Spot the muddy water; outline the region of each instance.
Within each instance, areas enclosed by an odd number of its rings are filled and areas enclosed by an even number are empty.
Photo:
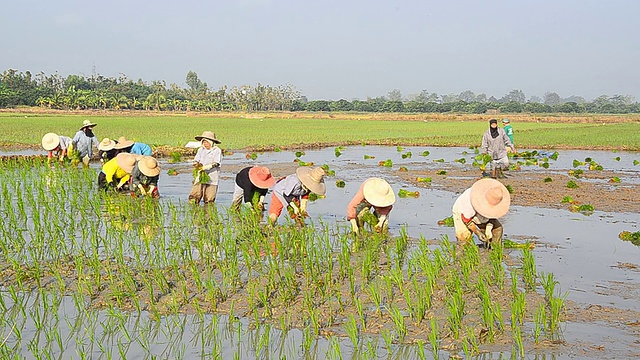
[[[537,243],[534,253],[539,271],[553,272],[561,290],[581,308],[597,305],[640,311],[640,277],[637,269],[617,266],[626,263],[639,265],[640,248],[618,239],[617,235],[622,231],[638,231],[638,214],[595,212],[589,216],[569,211],[530,207],[512,206],[510,211],[502,220],[506,237],[518,241],[533,240]],[[443,163],[433,161],[442,158],[448,166],[469,167],[475,155],[472,149],[460,148],[405,147],[401,153],[394,147],[345,147],[337,158],[333,148],[308,151],[299,159],[319,165],[327,164],[337,175],[326,178],[327,196],[310,204],[308,211],[314,223],[321,221],[346,227],[346,206],[365,178],[376,176],[387,179],[396,192],[401,188],[420,192],[420,198],[398,198],[390,217],[390,231],[397,235],[404,226],[411,237],[418,238],[437,239],[444,235],[454,238],[453,228],[437,226],[437,221],[449,216],[457,194],[434,187],[415,186],[395,175],[398,167],[440,169]],[[217,202],[223,208],[231,203],[235,173],[246,165],[268,165],[276,177],[285,176],[296,170],[294,151],[259,154],[257,160],[247,160],[244,153],[239,152],[224,158]],[[565,171],[573,168],[573,159],[582,161],[589,156],[606,169],[622,172],[628,175],[624,182],[640,182],[640,167],[633,164],[634,159],[640,160],[640,154],[628,152],[594,151],[560,151],[558,161],[549,160],[551,170]],[[616,347],[626,354],[634,353],[634,337],[627,332],[603,324],[597,325],[578,321],[566,323],[565,336],[566,341]],[[191,169],[188,163],[170,164],[162,160],[163,171],[160,179],[161,201],[177,202],[186,201],[191,185]],[[243,328],[239,341],[229,340],[223,343],[222,353],[226,359],[239,352],[241,358],[259,357],[255,345],[245,345],[252,339],[263,335],[249,330],[245,323],[240,322]],[[271,339],[273,347],[269,352],[275,355],[281,351],[274,347],[278,340],[283,340],[285,356],[302,357],[299,348],[303,336],[300,330],[292,330],[286,336],[274,330]],[[317,355],[321,357],[330,349],[330,340],[320,339],[316,345]],[[559,358],[572,358],[577,355],[561,350],[543,351]],[[354,352],[346,341],[341,341],[340,347],[345,355]],[[392,159],[394,168],[379,167],[377,162]],[[188,345],[186,356],[199,354],[198,347]],[[175,167],[181,174],[169,177],[165,171]],[[382,341],[376,338],[378,354],[384,354]],[[579,357],[600,358],[599,353],[583,353]],[[541,167],[524,167],[523,172],[542,171]],[[186,335],[175,340],[177,344],[190,342]],[[338,188],[334,182],[339,179],[346,182],[345,188]],[[519,250],[509,252],[513,258],[519,257]],[[401,154],[412,153],[412,158],[402,159]],[[466,166],[453,160],[466,158]],[[188,332],[196,332],[188,320]],[[419,155],[424,151],[431,153],[426,157]],[[394,352],[404,352],[403,348],[395,348]],[[364,155],[376,157],[365,160]],[[631,322],[635,319],[620,319]],[[163,324],[171,320],[163,319]]]

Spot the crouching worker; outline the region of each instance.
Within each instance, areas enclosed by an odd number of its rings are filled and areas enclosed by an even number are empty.
[[[98,178],[98,188],[102,190],[106,190],[113,187],[116,191],[128,191],[128,182],[131,175],[130,175],[137,160],[135,156],[127,153],[117,154],[116,157],[106,162],[103,166]]]
[[[304,224],[304,218],[309,216],[306,211],[308,203],[308,197],[311,192],[323,196],[326,192],[326,187],[324,181],[324,169],[317,167],[312,169],[308,167],[299,167],[294,174],[288,176],[277,181],[273,188],[269,212],[269,222],[274,225],[285,207],[291,209],[290,214],[293,219],[300,224]]]
[[[245,167],[236,175],[235,182],[235,188],[231,207],[238,210],[243,202],[252,205],[256,211],[261,212],[264,210],[264,202],[269,188],[270,188],[275,184],[275,180],[270,171],[267,167],[259,166]],[[257,197],[257,202],[253,203],[254,197]]]
[[[492,242],[496,242],[501,243],[502,239],[503,231],[502,225],[497,219],[503,216],[508,212],[510,204],[510,194],[504,185],[500,182],[494,179],[485,178],[475,182],[472,187],[464,191],[455,202],[452,209],[454,225],[457,239],[461,242],[467,242],[472,240],[474,233],[484,243],[488,245]]]
[[[393,190],[386,180],[378,178],[369,178],[363,182],[358,191],[350,202],[347,207],[347,219],[350,221],[353,233],[358,234],[360,230],[367,221],[367,217],[373,216],[375,220],[376,224],[372,224],[374,231],[379,232],[386,232],[388,229],[388,216],[396,200]],[[373,213],[370,212],[373,208]]]
[[[72,139],[66,136],[62,136],[54,133],[48,133],[43,136],[42,141],[42,145],[45,150],[48,151],[48,161],[51,162],[54,156],[58,158],[59,162],[63,162],[67,158],[71,159],[73,151]]]
[[[150,156],[142,156],[135,164],[131,172],[131,179],[132,193],[143,196],[149,196],[155,198],[159,198],[158,181],[161,169],[156,159]]]
[[[104,138],[98,145],[100,161],[103,164],[114,158],[117,154],[117,150],[115,149],[116,143],[115,141],[108,138]]]

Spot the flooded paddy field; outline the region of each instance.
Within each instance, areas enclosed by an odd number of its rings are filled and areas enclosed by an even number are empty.
[[[618,238],[619,232],[638,230],[639,153],[628,152],[560,150],[555,161],[545,154],[509,173],[503,182],[513,188],[512,209],[502,220],[506,238],[521,243],[532,242],[533,250],[502,249],[503,255],[496,261],[496,250],[456,248],[453,228],[438,225],[438,221],[448,217],[457,195],[478,179],[482,171],[471,165],[476,155],[473,149],[455,148],[357,146],[304,151],[299,157],[292,151],[250,154],[239,152],[224,157],[215,213],[185,204],[193,177],[188,162],[170,163],[163,158],[159,201],[143,201],[122,196],[102,200],[94,194],[98,167],[85,170],[10,167],[2,167],[2,282],[0,335],[5,339],[1,353],[18,358],[60,357],[65,358],[233,358],[454,358],[461,356],[480,358],[630,358],[640,356],[640,305],[639,247]],[[296,160],[335,170],[335,175],[326,177],[327,195],[309,204],[308,227],[299,229],[283,216],[273,231],[246,213],[229,213],[235,173],[247,165],[266,165],[277,178],[295,172]],[[345,208],[363,180],[373,176],[385,178],[395,190],[420,191],[418,198],[398,198],[390,217],[390,239],[373,234],[358,240],[350,236]],[[593,205],[593,212],[572,212],[572,203],[561,202],[568,195],[576,203]],[[539,319],[541,306],[549,319],[557,309],[556,328]],[[530,279],[530,263],[535,262],[533,286]],[[483,297],[482,282],[486,281],[489,297]],[[578,188],[566,188],[569,180],[577,182]],[[549,273],[555,286],[549,295]],[[178,176],[168,176],[168,169],[178,170]],[[592,160],[603,170],[589,169]],[[378,164],[391,159],[391,168]],[[568,172],[583,169],[577,178]],[[439,270],[426,269],[439,261]],[[521,311],[517,299],[526,299]],[[417,301],[428,297],[431,305]],[[552,307],[564,299],[560,310]],[[522,320],[511,317],[522,311]]]

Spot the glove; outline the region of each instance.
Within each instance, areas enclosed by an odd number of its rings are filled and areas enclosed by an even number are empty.
[[[219,166],[219,163],[214,163],[207,165],[203,165],[202,168],[204,170],[209,170],[211,169]]]
[[[146,195],[147,195],[147,193],[142,184],[137,184],[137,186],[143,196]]]
[[[491,241],[492,237],[493,224],[492,223],[488,223],[486,226],[485,233],[486,239],[487,242]]]
[[[349,220],[351,224],[352,231],[356,236],[359,232],[359,229],[356,218]]]
[[[471,231],[479,237],[481,241],[486,242],[488,242],[488,240],[485,235],[477,226],[473,221],[468,221],[470,222],[466,223],[465,224],[470,231]]]
[[[387,217],[386,215],[382,215],[379,219],[379,221],[374,227],[374,231],[379,232],[381,232],[383,229],[387,221]]]
[[[260,197],[257,205],[259,210],[262,211],[264,210],[264,204],[265,196],[261,195]]]
[[[300,210],[302,213],[306,213],[306,210],[309,200],[304,198],[300,200]]]
[[[82,161],[85,166],[89,166],[89,163],[90,159],[88,155],[85,155],[82,159]]]
[[[298,207],[295,203],[295,201],[294,203],[293,201],[289,203],[289,205],[293,210],[294,214],[298,215],[300,213],[300,209]]]

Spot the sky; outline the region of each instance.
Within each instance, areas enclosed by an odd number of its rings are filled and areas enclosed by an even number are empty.
[[[292,84],[309,99],[348,100],[382,96],[397,88],[405,96],[426,90],[440,94],[457,94],[466,90],[499,98],[515,89],[522,90],[528,98],[555,91],[562,97],[581,96],[589,100],[601,95],[630,95],[640,101],[640,1],[634,0],[463,0],[440,1],[424,0],[207,0],[157,1],[121,0],[88,1],[84,0],[4,1],[0,13],[0,71],[11,69],[36,73],[90,76],[95,73],[110,77],[124,76],[149,82],[160,80],[186,88],[186,73],[193,70],[211,88],[261,84],[273,86]]]

